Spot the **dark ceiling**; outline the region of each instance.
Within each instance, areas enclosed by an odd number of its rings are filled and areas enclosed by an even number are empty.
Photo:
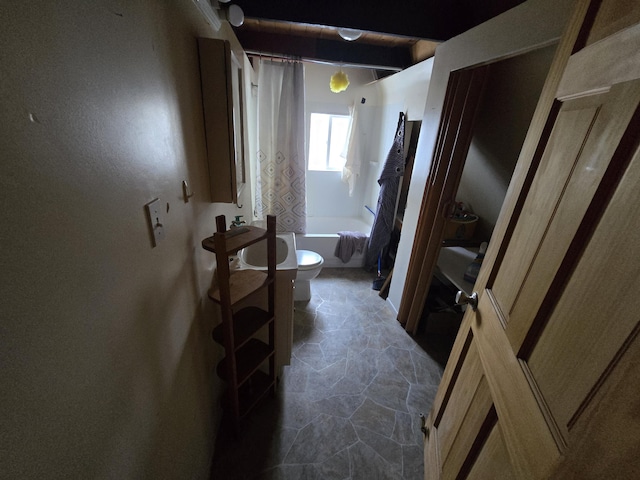
[[[453,37],[523,2],[522,0],[400,0],[385,2],[374,0],[230,0],[244,10],[245,24],[233,29],[245,51],[268,55],[291,56],[342,64],[354,64],[375,66],[381,69],[400,70],[431,56],[436,45]],[[356,41],[348,42],[340,38],[337,32],[338,27],[358,29],[365,33]]]

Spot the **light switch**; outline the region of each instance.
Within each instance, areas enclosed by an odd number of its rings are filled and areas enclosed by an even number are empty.
[[[161,201],[157,198],[145,206],[148,214],[149,225],[151,229],[154,248],[165,237],[165,233],[161,209]]]

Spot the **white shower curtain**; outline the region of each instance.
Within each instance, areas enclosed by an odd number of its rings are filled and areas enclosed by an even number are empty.
[[[258,162],[256,184],[256,214],[259,219],[269,214],[277,215],[277,230],[284,232],[306,233],[305,151],[304,82],[304,71],[302,62],[274,62],[261,60],[259,65],[258,98]]]

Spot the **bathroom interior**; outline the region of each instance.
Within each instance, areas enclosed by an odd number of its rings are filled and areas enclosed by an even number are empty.
[[[379,191],[378,179],[396,130],[398,112],[406,113],[405,151],[406,165],[405,175],[399,179],[400,191],[396,202],[394,227],[382,266],[384,278],[389,277],[384,294],[386,299],[393,284],[393,263],[399,243],[420,130],[433,62],[433,58],[376,81],[374,71],[366,68],[353,68],[305,62],[305,91],[306,133],[308,138],[311,113],[328,113],[336,115],[349,115],[349,107],[358,103],[362,164],[360,174],[351,193],[339,170],[323,171],[308,169],[306,173],[307,231],[293,236],[296,249],[320,254],[314,261],[316,273],[322,268],[365,268],[372,272],[372,281],[376,278],[375,268],[364,264],[365,252],[356,252],[346,263],[335,254],[340,231],[357,231],[368,235],[371,230]],[[554,44],[493,64],[486,82],[468,153],[457,190],[456,200],[474,219],[464,234],[455,230],[455,221],[446,232],[442,250],[417,331],[423,333],[426,328],[430,334],[443,334],[448,345],[453,339],[464,310],[455,304],[455,294],[459,289],[470,295],[474,280],[464,277],[464,272],[474,261],[483,242],[489,242],[529,123],[555,50]],[[337,94],[330,91],[327,80],[339,68],[347,73],[350,83],[346,91]],[[309,301],[309,284],[305,281],[304,294],[294,295],[295,301]],[[397,292],[388,299],[394,310],[398,310],[399,298]],[[504,102],[505,92],[511,100]]]
[[[255,91],[259,76],[228,23],[214,33],[192,2],[107,2],[95,7],[76,0],[63,9],[51,3],[36,9],[24,3],[11,5],[2,58],[6,139],[2,183],[5,198],[3,245],[9,281],[3,282],[4,338],[11,338],[12,348],[4,349],[7,383],[16,386],[3,401],[3,408],[16,414],[6,419],[4,440],[20,446],[7,468],[15,477],[55,470],[75,477],[79,472],[122,478],[142,476],[199,478],[207,471],[221,414],[218,406],[225,384],[210,373],[224,352],[210,341],[218,313],[207,296],[216,267],[215,257],[201,247],[202,240],[214,234],[216,216],[254,222],[257,145]],[[416,148],[416,162],[429,163],[429,158],[419,155],[433,61],[432,57],[395,74],[377,80],[368,69],[343,67],[351,83],[340,95],[329,91],[329,79],[340,65],[305,64],[306,111],[348,115],[350,105],[359,105],[364,164],[351,197],[339,171],[307,171],[307,225],[319,224],[321,229],[294,236],[298,248],[316,252],[322,248],[313,243],[355,226],[337,223],[345,218],[356,219],[365,230],[371,226],[379,189],[377,180],[394,135],[400,111],[407,115],[406,149]],[[494,132],[478,131],[478,141],[472,144],[457,199],[479,216],[474,243],[489,239],[519,147],[503,141],[524,134],[553,53],[553,45],[497,64],[485,93],[486,118],[477,125],[495,125]],[[201,37],[228,40],[243,73],[239,89],[244,100],[245,185],[234,202],[211,202],[197,41]],[[387,304],[397,312],[404,285],[397,270],[389,285]],[[415,209],[424,186],[405,179],[406,210]],[[330,249],[322,252],[323,268],[344,268]],[[147,206],[156,200],[157,223],[149,223]],[[495,91],[509,89],[511,101],[495,101]],[[409,256],[407,234],[398,245]],[[357,257],[348,268],[362,268]],[[153,232],[159,223],[163,228],[156,239]],[[438,299],[434,308],[439,311],[444,307]]]
[[[398,312],[398,288],[394,293],[394,260],[401,246],[403,218],[406,210],[417,206],[409,204],[409,188],[421,188],[411,183],[413,164],[429,160],[419,156],[420,134],[433,63],[431,58],[404,70],[378,79],[372,69],[304,62],[305,155],[306,231],[294,232],[279,228],[276,245],[277,268],[276,323],[276,377],[281,378],[284,368],[291,364],[295,305],[299,308],[312,301],[314,280],[324,268],[363,268],[371,272],[372,286]],[[455,199],[461,220],[453,215],[445,232],[437,264],[418,324],[412,333],[430,355],[444,365],[463,316],[465,306],[457,305],[456,294],[459,290],[471,296],[475,277],[469,273],[472,266],[476,266],[490,239],[529,124],[555,51],[555,44],[491,64],[483,89]],[[341,258],[336,248],[342,240],[340,232],[368,235],[372,228],[380,187],[378,182],[397,130],[399,114],[405,123],[404,148],[405,172],[398,180],[399,190],[395,199],[393,229],[377,267],[365,263],[366,249],[354,252],[348,259]],[[360,169],[353,185],[343,179],[342,165],[332,170],[312,168],[311,116],[318,113],[348,117],[357,108],[357,128],[352,133],[359,140]],[[254,140],[247,137],[244,157],[243,174],[236,173],[237,178],[244,178],[246,183],[233,201],[237,206],[231,231],[246,225],[265,227],[265,222],[256,211],[256,179],[264,168],[251,145]],[[250,54],[244,73],[248,80],[245,89],[243,118],[255,122],[257,80],[262,58]],[[240,268],[267,268],[266,241],[240,251],[236,260]],[[340,93],[331,92],[329,79],[339,70],[348,76],[350,86]],[[247,125],[242,131],[252,132],[256,125]]]

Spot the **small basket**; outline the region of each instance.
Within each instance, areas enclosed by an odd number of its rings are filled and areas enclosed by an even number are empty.
[[[475,215],[470,215],[464,218],[448,218],[446,221],[444,231],[444,240],[469,240],[473,237],[479,216]]]

